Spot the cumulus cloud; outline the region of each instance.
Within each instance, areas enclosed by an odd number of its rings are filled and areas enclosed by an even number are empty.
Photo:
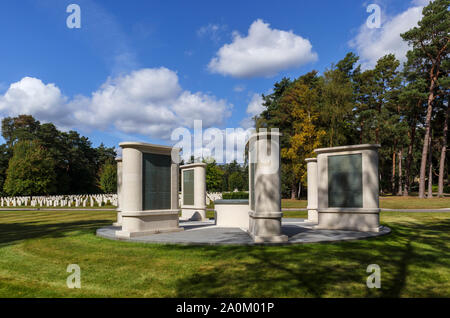
[[[225,100],[200,92],[193,93],[182,89],[179,83],[177,73],[168,69],[162,68],[143,69],[124,75],[109,79],[96,91],[90,96],[81,95],[70,99],[62,95],[58,87],[54,84],[45,84],[39,79],[27,77],[18,82],[11,85],[4,95],[0,95],[0,111],[1,115],[14,116],[20,114],[30,114],[42,121],[51,121],[60,126],[69,126],[75,128],[99,130],[115,129],[126,134],[140,134],[154,138],[169,139],[172,130],[179,126],[192,127],[194,119],[202,120],[204,127],[219,125],[230,115],[232,106]]]
[[[406,61],[406,52],[410,49],[407,43],[401,38],[400,34],[403,33],[416,26],[418,22],[422,17],[422,12],[423,6],[418,5],[409,8],[395,16],[387,17],[382,24],[381,28],[368,28],[366,24],[361,25],[358,33],[349,43],[350,46],[356,49],[361,59],[361,64],[364,69],[371,68],[375,65],[378,59],[387,54],[395,54],[396,58],[402,62]],[[416,0],[412,4],[422,4],[426,1]],[[381,17],[385,16],[384,12]]]
[[[59,88],[53,84],[45,84],[39,79],[24,76],[21,80],[10,85],[5,94],[0,95],[0,112],[12,116],[16,116],[22,114],[31,114],[45,121],[57,121],[61,124],[67,124],[67,98],[63,96]]]
[[[275,29],[271,29],[269,24],[259,19],[251,24],[247,36],[243,37],[239,33],[234,32],[232,43],[223,45],[210,62],[208,67],[211,72],[241,78],[247,78],[261,76],[274,76],[280,71],[290,68],[300,66],[317,60],[317,54],[312,51],[312,46],[309,40],[305,39],[291,31],[284,31]]]
[[[263,101],[262,95],[254,93],[247,107],[246,111],[249,116],[243,119],[241,123],[241,126],[247,129],[250,128],[254,127],[254,122],[253,118],[258,115],[265,109],[263,105],[264,99]]]

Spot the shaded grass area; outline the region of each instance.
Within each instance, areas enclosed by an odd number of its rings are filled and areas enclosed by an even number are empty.
[[[390,209],[431,209],[450,208],[450,197],[441,198],[421,199],[414,197],[401,197],[391,196],[389,197],[380,197],[380,207]],[[282,208],[306,208],[307,204],[307,200],[298,200],[282,199]]]
[[[73,211],[63,212],[50,211],[32,212],[27,211],[9,212],[1,211],[0,216],[0,297],[450,297],[450,215],[443,213],[402,213],[382,212],[381,221],[392,229],[392,234],[377,238],[343,243],[256,247],[240,246],[170,246],[112,241],[94,236],[95,230],[99,227],[111,224],[116,218],[115,213],[106,211],[84,212]],[[381,289],[374,290],[366,288],[366,269],[369,264],[378,264],[381,268]],[[66,282],[68,275],[66,269],[69,264],[78,264],[81,268],[82,289],[67,289]]]

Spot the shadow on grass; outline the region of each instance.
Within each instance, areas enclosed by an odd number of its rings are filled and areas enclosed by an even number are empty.
[[[200,247],[210,259],[231,259],[235,261],[213,263],[215,266],[206,266],[195,273],[177,282],[177,297],[323,297],[335,291],[334,295],[345,297],[396,297],[405,296],[406,282],[412,278],[420,282],[422,273],[410,271],[410,264],[423,269],[439,267],[447,268],[449,264],[449,252],[448,245],[450,229],[450,219],[424,223],[406,222],[387,224],[392,230],[392,234],[382,237],[350,242],[270,247],[246,247],[242,246],[224,247],[215,249]],[[366,269],[369,264],[377,264],[381,267],[382,289],[367,289],[366,284],[367,277],[372,273],[367,273]],[[421,297],[446,297],[450,295],[436,295],[436,289],[421,288]],[[438,286],[440,281],[431,281],[432,286]],[[187,253],[194,247],[184,247]],[[406,295],[411,295],[408,289]]]
[[[67,233],[75,231],[90,232],[94,233],[97,228],[111,224],[111,221],[105,220],[91,220],[85,221],[82,220],[78,221],[43,224],[37,221],[33,222],[10,223],[2,224],[0,222],[0,248],[23,240],[37,238],[45,238],[49,237],[54,238],[65,237]]]

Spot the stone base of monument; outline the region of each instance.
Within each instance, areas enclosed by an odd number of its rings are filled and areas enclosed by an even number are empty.
[[[185,230],[179,226],[179,210],[156,210],[154,211],[128,212],[122,212],[122,228],[120,231],[116,231],[115,235],[119,238],[127,238],[143,236],[159,233],[176,232]]]
[[[249,226],[248,233],[252,238],[255,243],[280,243],[288,241],[288,236],[282,235],[281,222],[283,212],[257,212],[249,211]]]
[[[313,228],[317,229],[350,230],[354,231],[373,232],[379,232],[380,230],[379,216],[380,208],[327,208],[318,210],[318,225]]]
[[[308,214],[308,220],[309,222],[313,222],[318,223],[318,213],[317,209],[311,209],[307,208]]]
[[[122,212],[118,211],[117,212],[117,222],[115,222],[114,221],[113,226],[122,226]]]
[[[181,214],[180,220],[187,221],[203,221],[208,220],[206,216],[206,207],[204,208],[200,208],[182,207],[181,212],[182,210],[182,216]]]

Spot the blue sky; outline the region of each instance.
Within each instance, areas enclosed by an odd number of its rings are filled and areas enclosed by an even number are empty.
[[[394,52],[401,61],[408,46],[399,39],[399,34],[415,25],[420,18],[421,7],[426,1],[419,0],[409,1],[392,0],[378,1],[286,1],[280,2],[260,0],[234,1],[168,1],[20,0],[2,0],[0,6],[0,36],[2,43],[0,54],[0,117],[11,116],[27,112],[44,122],[51,121],[62,129],[74,129],[87,136],[97,145],[101,142],[116,147],[121,140],[139,140],[170,145],[170,132],[177,127],[192,128],[193,119],[202,119],[205,127],[230,128],[247,127],[249,117],[260,112],[260,94],[269,92],[275,82],[285,76],[294,78],[314,69],[321,72],[351,51],[360,54],[363,67],[369,67],[383,54]],[[81,29],[70,29],[65,25],[68,14],[65,9],[72,2],[81,7]],[[381,29],[368,29],[365,24],[370,14],[365,11],[370,2],[378,4],[381,9]]]

